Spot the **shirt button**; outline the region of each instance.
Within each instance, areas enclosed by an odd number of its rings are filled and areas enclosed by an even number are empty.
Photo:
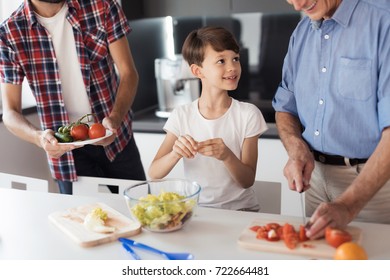
[[[324,104],[324,100],[322,99],[320,99],[319,102],[320,105],[323,105]]]
[[[327,33],[325,36],[324,34],[324,39],[328,40],[330,37]]]
[[[320,133],[317,129],[314,134],[316,135],[314,136],[319,136],[320,134]]]
[[[324,73],[327,71],[326,67],[324,67],[320,70]]]

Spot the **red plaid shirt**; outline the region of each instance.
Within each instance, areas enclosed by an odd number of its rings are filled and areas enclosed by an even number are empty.
[[[6,20],[0,26],[0,83],[22,84],[24,77],[26,77],[36,101],[42,129],[51,129],[55,130],[69,122],[63,99],[58,66],[52,42],[45,28],[38,22],[29,0],[25,0],[23,4]],[[113,0],[67,0],[68,9],[67,20],[72,24],[82,74],[93,113],[96,117],[95,121],[100,122],[110,113],[114,103],[119,81],[114,68],[114,64],[108,48],[109,44],[126,35],[131,30],[120,6]],[[73,156],[70,151],[59,159],[48,158],[53,178],[65,181],[73,181],[77,179]],[[105,148],[106,154],[110,160],[114,160],[116,155],[122,151],[132,137],[132,119],[130,110],[122,122],[115,142]]]

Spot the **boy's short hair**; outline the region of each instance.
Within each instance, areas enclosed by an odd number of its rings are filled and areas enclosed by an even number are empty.
[[[204,59],[205,49],[207,45],[210,45],[215,51],[220,52],[227,50],[231,50],[238,54],[240,50],[239,45],[231,32],[224,28],[220,27],[206,26],[190,32],[183,44],[182,51],[183,58],[187,61],[189,65],[195,64],[201,66]]]

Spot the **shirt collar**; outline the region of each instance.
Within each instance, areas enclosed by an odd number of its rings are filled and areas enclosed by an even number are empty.
[[[24,0],[24,10],[29,26],[31,27],[38,22],[35,14],[33,8],[32,4],[30,0]],[[80,9],[80,5],[77,0],[66,0],[67,4],[69,9],[73,9],[77,10]]]
[[[346,1],[342,1],[332,17],[332,19],[342,26],[347,27],[349,23],[352,16],[354,10],[360,0],[350,0]],[[323,20],[318,20],[320,21],[311,21],[312,28],[316,30],[320,28],[322,24]]]
[[[32,4],[30,0],[24,0],[24,12],[26,16],[27,20],[28,23],[31,28],[37,21],[37,19],[33,10]]]

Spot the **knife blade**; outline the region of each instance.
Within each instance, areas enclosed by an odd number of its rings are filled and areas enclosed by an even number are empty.
[[[305,208],[304,199],[303,195],[304,196],[303,192],[304,191],[300,192],[300,196],[301,208],[302,219],[303,225],[307,226],[306,225],[306,219]]]

